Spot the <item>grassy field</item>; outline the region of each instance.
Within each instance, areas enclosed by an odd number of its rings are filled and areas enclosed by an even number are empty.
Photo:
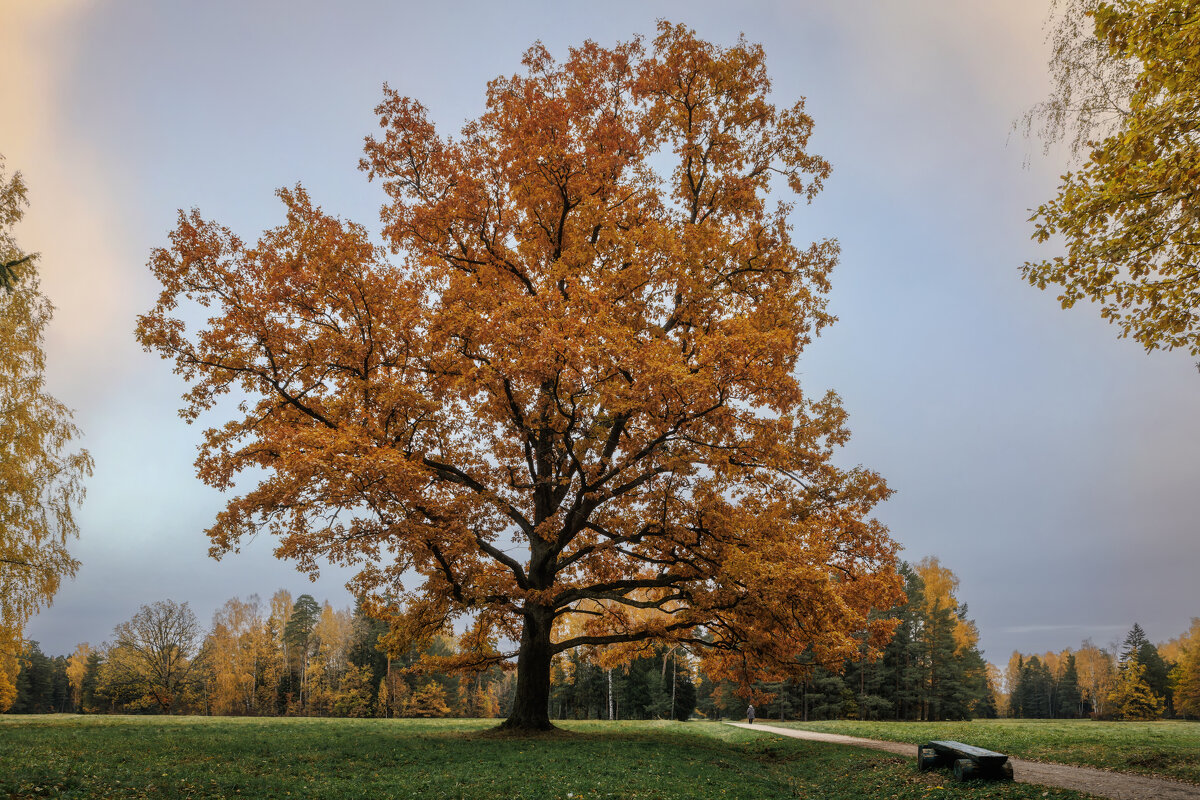
[[[757,800],[804,798],[827,800],[969,798],[1085,798],[1078,793],[1017,784],[955,784],[945,773],[918,774],[912,760],[877,752],[788,739],[705,722],[566,722],[562,733],[532,737],[504,737],[489,731],[490,721],[102,717],[0,717],[0,798],[354,798],[517,798],[599,800],[606,798],[741,798]]]
[[[969,722],[941,722],[937,723],[836,721],[801,723],[787,722],[783,726],[916,744],[935,739],[953,739],[1035,761],[1093,766],[1116,771],[1161,776],[1200,784],[1200,722],[1169,721],[1153,722],[1102,722],[1087,720],[977,720]],[[781,725],[763,720],[765,724]]]

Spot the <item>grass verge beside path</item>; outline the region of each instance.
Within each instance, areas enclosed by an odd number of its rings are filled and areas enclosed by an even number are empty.
[[[1180,721],[1139,722],[1104,722],[1088,720],[976,720],[968,722],[867,722],[852,721],[792,722],[780,723],[761,720],[766,724],[915,744],[937,739],[957,740],[1029,760],[1096,767],[1126,773],[1158,776],[1200,784],[1200,722]]]
[[[856,748],[801,741],[704,722],[567,722],[561,734],[516,738],[488,732],[496,720],[378,720],[121,717],[0,717],[0,798],[354,798],[522,798],[582,800],[719,798],[765,800],[808,798],[826,800],[969,798],[977,800],[1048,797],[1080,800],[1087,795],[1020,784],[957,784],[942,774],[917,774],[912,760]]]

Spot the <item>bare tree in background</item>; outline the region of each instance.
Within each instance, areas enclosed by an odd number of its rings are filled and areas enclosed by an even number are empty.
[[[200,674],[198,667],[200,645],[203,635],[196,618],[186,602],[181,604],[166,600],[142,606],[133,618],[116,626],[114,630],[114,640],[103,668],[102,683],[106,694],[136,703],[140,699],[146,705],[155,704],[163,713],[169,713],[177,706],[181,696],[193,687]]]

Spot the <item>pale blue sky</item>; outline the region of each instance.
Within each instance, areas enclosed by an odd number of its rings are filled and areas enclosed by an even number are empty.
[[[25,247],[43,252],[44,287],[60,309],[48,338],[50,388],[77,412],[97,467],[81,517],[80,574],[27,629],[50,653],[66,653],[80,640],[101,641],[140,604],[166,598],[190,602],[203,620],[229,597],[286,588],[348,605],[343,573],[329,569],[315,585],[271,557],[268,540],[217,563],[207,558],[203,530],[223,503],[191,471],[199,431],[176,417],[181,383],[133,341],[134,316],[151,306],[156,289],[144,265],[151,248],[163,244],[177,208],[194,206],[249,238],[281,219],[273,189],[301,181],[327,210],[374,225],[382,193],[355,169],[384,81],[426,103],[443,132],[480,113],[485,81],[517,70],[523,50],[539,38],[557,55],[588,37],[606,45],[652,31],[659,16],[686,23],[714,42],[732,43],[739,32],[764,45],[779,102],[805,95],[817,125],[811,145],[835,167],[824,193],[794,216],[798,238],[837,237],[844,248],[830,304],[840,320],[801,360],[810,393],[833,387],[844,397],[855,436],[842,459],[880,470],[898,493],[878,511],[911,561],[934,554],[957,573],[988,659],[1002,664],[1014,648],[1039,651],[1119,639],[1136,619],[1156,641],[1177,636],[1200,611],[1200,546],[1193,507],[1200,466],[1196,445],[1200,375],[1184,354],[1147,355],[1084,307],[1063,313],[1052,296],[1021,283],[1020,263],[1056,252],[1030,242],[1029,209],[1050,196],[1066,158],[1009,135],[1011,122],[1047,92],[1042,3],[1031,0],[797,0],[770,2],[460,3],[92,0],[0,0],[0,150],[28,179],[33,206],[19,236]]]

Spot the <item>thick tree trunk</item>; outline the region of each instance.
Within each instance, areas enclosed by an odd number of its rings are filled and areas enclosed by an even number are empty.
[[[501,728],[506,730],[525,731],[541,731],[552,730],[548,710],[550,684],[551,646],[550,637],[553,616],[549,609],[536,607],[525,613],[517,670],[517,684],[512,710]]]

